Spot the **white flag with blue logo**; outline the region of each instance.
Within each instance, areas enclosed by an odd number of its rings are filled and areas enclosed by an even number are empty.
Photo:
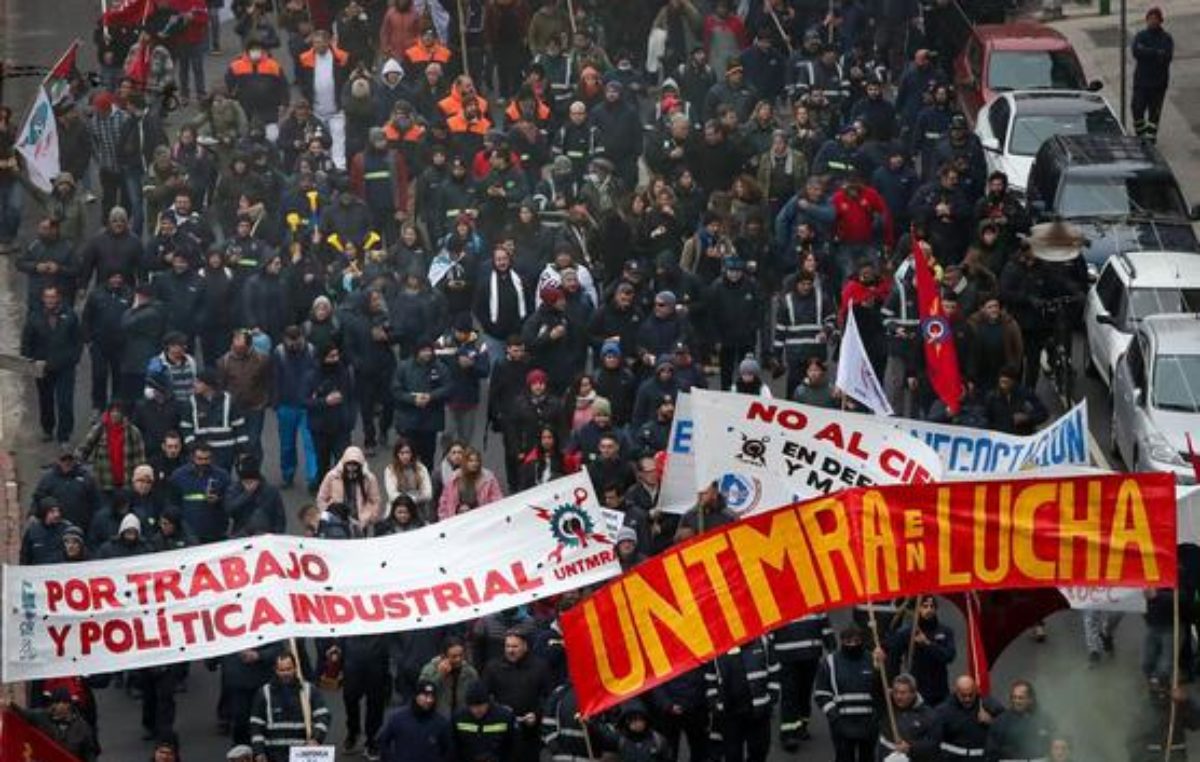
[[[60,172],[58,139],[56,122],[50,100],[44,88],[39,87],[36,100],[22,128],[16,147],[24,158],[30,181],[40,189],[49,192],[52,187],[52,181]]]

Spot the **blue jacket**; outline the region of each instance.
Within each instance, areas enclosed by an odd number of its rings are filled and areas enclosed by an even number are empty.
[[[449,721],[435,711],[417,712],[411,705],[390,714],[376,738],[383,762],[447,762],[453,758],[453,740]]]
[[[306,343],[299,353],[291,353],[281,344],[276,346],[272,354],[273,374],[275,386],[272,399],[275,406],[301,407],[307,404],[311,390],[309,385],[316,370],[316,362],[312,346]]]
[[[231,483],[230,473],[218,466],[210,466],[202,474],[190,463],[181,467],[171,475],[170,480],[180,498],[184,526],[202,543],[213,542],[227,537],[228,519],[224,506],[224,500]],[[212,503],[206,498],[211,492],[219,498]]]
[[[1160,27],[1156,30],[1144,29],[1135,35],[1131,44],[1132,54],[1136,62],[1133,80],[1133,87],[1152,89],[1166,88],[1169,82],[1169,71],[1173,56],[1173,37]]]

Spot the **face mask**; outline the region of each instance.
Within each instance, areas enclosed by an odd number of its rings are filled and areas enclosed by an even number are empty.
[[[851,657],[856,657],[860,655],[864,652],[864,647],[862,643],[853,645],[843,644],[841,647],[842,652]]]
[[[151,387],[147,387],[143,389],[144,397],[148,400],[153,400],[155,395],[154,391]]]

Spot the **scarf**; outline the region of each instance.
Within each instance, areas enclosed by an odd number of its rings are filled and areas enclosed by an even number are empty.
[[[585,409],[590,407],[597,397],[597,393],[594,389],[588,395],[576,395],[576,409]]]
[[[499,280],[498,273],[492,270],[489,294],[489,319],[493,324],[499,321]],[[519,319],[523,322],[527,315],[527,309],[523,285],[519,275],[510,269],[509,274],[516,293]]]
[[[110,413],[106,412],[102,417],[102,424],[105,428],[106,444],[109,457],[109,464],[112,477],[112,484],[117,487],[125,486],[125,436],[126,430],[124,424],[113,421]]]

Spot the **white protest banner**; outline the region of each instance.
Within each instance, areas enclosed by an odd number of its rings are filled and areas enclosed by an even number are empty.
[[[1141,588],[1077,586],[1079,587],[1063,587],[1057,588],[1073,610],[1095,610],[1119,612],[1144,613],[1146,609],[1145,591]]]
[[[693,449],[693,435],[694,423],[690,393],[680,391],[676,397],[675,413],[668,439],[667,454],[656,507],[667,513],[682,514],[693,508],[696,498],[695,455]]]
[[[52,181],[60,172],[58,135],[56,122],[51,103],[44,87],[39,87],[34,104],[27,117],[16,143],[16,148],[24,158],[30,181],[40,189],[49,192],[52,187]]]
[[[846,487],[906,483],[919,484],[941,480],[943,468],[937,454],[886,420],[869,416],[852,416],[836,411],[752,396],[692,389],[693,441],[696,468],[694,486],[698,489],[716,481],[730,509],[742,515],[763,508],[773,508],[801,499],[830,494]]]
[[[958,474],[1012,474],[1037,468],[1068,465],[1089,465],[1087,440],[1088,422],[1086,402],[1081,402],[1033,435],[1021,436],[974,428],[932,423],[908,419],[890,419],[890,423],[907,430],[934,450],[941,457],[948,478]]]
[[[104,673],[221,655],[292,637],[341,636],[428,628],[468,620],[601,581],[620,573],[612,542],[620,519],[600,510],[589,477],[581,472],[413,532],[372,539],[335,541],[289,536],[267,535],[130,558],[60,565],[4,567],[3,681],[12,682],[57,676]]]
[[[336,747],[332,746],[294,746],[289,748],[289,762],[335,762],[336,758]]]

